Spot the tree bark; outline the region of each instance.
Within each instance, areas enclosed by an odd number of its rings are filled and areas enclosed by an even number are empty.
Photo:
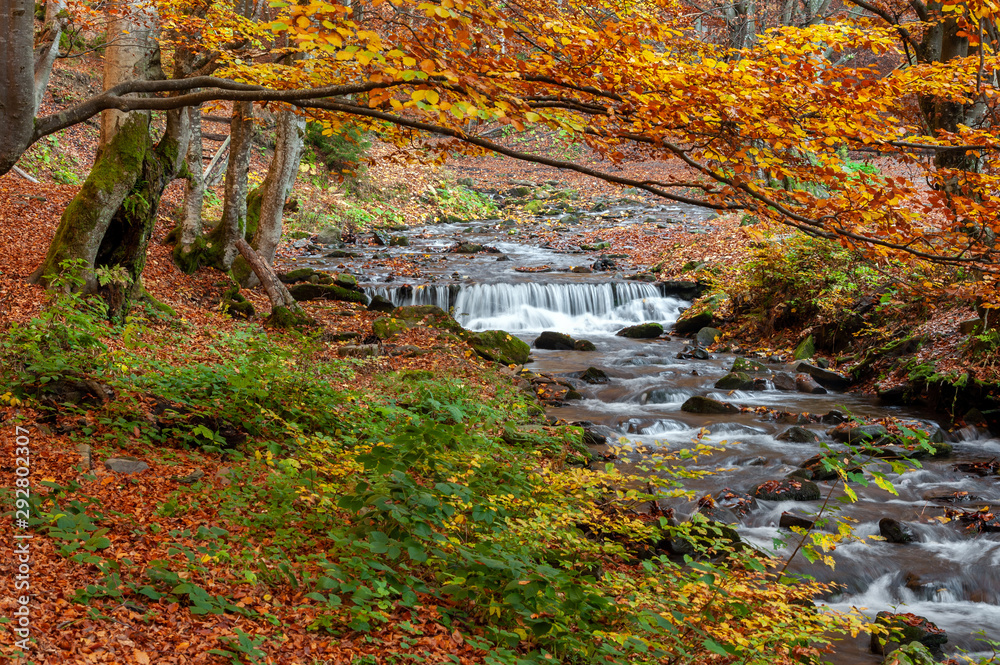
[[[245,237],[246,227],[248,176],[253,128],[253,111],[251,102],[239,102],[234,104],[230,135],[231,137],[230,154],[225,183],[225,197],[222,217],[219,223],[206,240],[207,263],[225,271],[230,269],[238,253],[236,241]]]
[[[163,78],[160,68],[158,47],[155,28],[156,19],[155,8],[149,3],[132,2],[122,16],[111,22],[107,31],[109,46],[105,49],[103,87],[107,89],[128,81]],[[101,113],[101,134],[99,150],[108,144],[130,114],[109,108]]]
[[[302,149],[305,126],[305,119],[290,110],[284,110],[279,115],[277,125],[277,137],[274,154],[264,181],[260,188],[258,217],[250,245],[268,267],[273,264],[276,249],[282,235],[284,203],[297,175]],[[254,286],[257,282],[256,274],[237,264],[236,269],[237,279],[245,286]]]
[[[48,0],[46,4],[45,21],[43,32],[34,52],[34,110],[36,114],[39,108],[47,86],[55,60],[59,53],[60,40],[67,22],[64,0]]]
[[[205,188],[205,172],[203,168],[203,160],[201,134],[201,113],[199,107],[188,107],[187,112],[190,131],[185,171],[186,183],[179,242],[174,251],[174,260],[184,271],[190,273],[197,269],[198,254],[204,246],[202,217]]]
[[[7,173],[31,144],[34,130],[35,103],[33,49],[33,18],[34,2],[27,0],[0,0],[0,88],[3,92],[0,102],[0,116],[3,120],[3,126],[0,132],[0,174]]]
[[[238,239],[234,245],[257,277],[268,296],[273,308],[284,307],[292,311],[301,313],[302,309],[283,283],[279,280],[273,271],[252,248],[245,239]]]

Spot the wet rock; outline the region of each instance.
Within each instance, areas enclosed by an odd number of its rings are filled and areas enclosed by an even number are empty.
[[[797,346],[794,352],[793,357],[794,360],[802,360],[812,358],[816,350],[814,341],[812,335],[809,335]]]
[[[755,360],[741,357],[735,359],[729,372],[763,373],[769,373],[770,370],[763,364]]]
[[[387,246],[390,244],[390,240],[389,236],[378,231],[374,231],[373,234],[373,240],[375,245],[382,246]]]
[[[954,464],[953,468],[960,472],[982,477],[997,475],[1000,468],[1000,460],[994,458],[990,460]]]
[[[879,531],[881,536],[889,543],[902,544],[913,542],[913,536],[909,529],[897,520],[886,517],[879,520]]]
[[[530,347],[520,339],[502,330],[489,330],[469,335],[467,342],[478,354],[485,359],[507,365],[522,365],[527,362],[530,352]]]
[[[106,469],[115,473],[130,474],[140,473],[149,469],[148,464],[133,457],[119,457],[117,458],[110,458],[104,461],[104,465]]]
[[[385,313],[393,311],[395,308],[394,304],[386,298],[380,295],[376,295],[372,297],[367,309],[370,311],[383,312]]]
[[[876,622],[890,630],[889,635],[881,636],[872,634],[870,648],[873,653],[880,654],[888,654],[912,642],[918,642],[928,649],[934,658],[940,659],[943,654],[942,646],[948,641],[947,633],[925,618],[911,613],[899,614],[883,611],[876,614]]]
[[[776,390],[793,392],[796,391],[796,380],[794,375],[784,372],[777,372],[772,377],[772,382]]]
[[[744,372],[732,372],[719,379],[714,385],[715,388],[721,390],[755,390],[755,381],[750,375]]]
[[[754,487],[752,494],[757,500],[780,501],[812,501],[819,500],[821,494],[818,486],[811,481],[791,479],[787,479],[766,481]]]
[[[663,326],[655,322],[648,322],[627,327],[617,332],[615,335],[633,339],[651,339],[659,337],[663,334]]]
[[[607,271],[617,269],[617,264],[613,260],[607,257],[601,257],[592,264],[591,268],[595,271]]]
[[[501,262],[510,261],[509,257],[501,254],[501,255],[497,257],[496,261]]]
[[[838,425],[830,430],[828,433],[834,441],[845,443],[854,444],[873,441],[885,436],[888,432],[886,428],[882,425],[877,424],[869,425],[858,425],[849,422],[845,422]]]
[[[705,327],[710,327],[714,321],[714,317],[712,313],[708,312],[704,312],[687,317],[683,314],[675,323],[673,329],[677,334],[685,334],[694,333]]]
[[[796,443],[814,443],[820,441],[819,435],[813,431],[800,426],[794,426],[777,435],[776,439],[780,441],[786,441]]]
[[[937,661],[929,649],[919,642],[912,642],[905,645],[901,645],[887,653],[883,662],[887,665],[937,665]],[[951,660],[952,663],[957,661]]]
[[[844,390],[850,386],[852,381],[848,376],[804,362],[798,362],[793,369],[795,372],[808,374],[820,384],[827,389],[840,391]]]
[[[730,403],[703,396],[693,396],[682,404],[681,411],[692,413],[715,414],[740,413],[740,408]]]
[[[638,273],[626,276],[626,279],[631,280],[651,283],[656,281],[656,276],[649,273]]]
[[[576,341],[568,335],[552,331],[544,331],[534,341],[533,346],[538,349],[549,350],[574,350]]]
[[[325,258],[352,258],[360,256],[356,253],[350,252],[338,249],[336,249],[324,255]]]
[[[828,468],[823,462],[829,455],[819,454],[803,462],[800,468],[810,473],[813,480],[822,481],[835,479],[839,477],[837,471],[833,468]]]
[[[501,253],[495,247],[487,246],[475,243],[459,243],[446,250],[450,253],[469,254],[483,253],[481,252],[492,253]]]
[[[848,419],[846,415],[839,411],[835,410],[831,410],[826,414],[821,417],[821,422],[825,424],[834,424],[834,425],[847,422]]]
[[[359,290],[357,278],[353,275],[345,273],[339,273],[334,279],[334,284],[343,288],[356,291]]]
[[[982,497],[977,496],[965,491],[957,491],[946,493],[936,493],[926,494],[923,498],[927,501],[932,501],[938,503],[949,503],[954,504],[976,502],[982,501]]]
[[[576,340],[574,343],[574,350],[579,351],[588,352],[592,351],[596,351],[596,347],[591,341],[587,340]]]
[[[701,328],[696,335],[696,341],[700,346],[707,347],[713,344],[722,337],[722,331],[716,328],[710,327]]]
[[[730,511],[741,519],[760,506],[754,497],[749,494],[733,490],[729,488],[723,488],[714,498],[715,504]]]
[[[362,292],[331,284],[316,284],[307,282],[293,285],[289,289],[290,294],[298,301],[323,300],[330,300],[352,302],[358,302],[365,305],[369,303],[368,296]]]
[[[570,272],[581,274],[589,274],[593,272],[591,268],[584,266],[575,266],[570,268]]]
[[[603,370],[593,367],[589,367],[588,369],[582,372],[579,376],[580,379],[589,384],[606,384],[610,382],[610,378],[608,376]]]
[[[815,522],[800,516],[786,512],[782,512],[779,521],[779,527],[789,529],[795,527],[807,530],[812,528]]]
[[[339,243],[341,240],[341,228],[334,226],[326,226],[318,233],[316,241],[317,242],[322,245],[329,245]]]
[[[798,374],[795,378],[795,388],[797,392],[808,394],[826,394],[827,390],[820,385],[807,374]]]
[[[403,247],[409,246],[409,239],[405,236],[391,236],[389,244],[390,246]]]
[[[583,394],[575,390],[569,390],[564,395],[563,399],[568,400],[583,400],[584,398]]]

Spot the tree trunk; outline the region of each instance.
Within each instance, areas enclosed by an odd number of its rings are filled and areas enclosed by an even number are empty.
[[[3,124],[0,134],[0,175],[10,171],[31,142],[34,126],[35,105],[33,47],[33,20],[34,2],[27,0],[0,0],[0,57],[0,118]]]
[[[109,45],[105,50],[103,85],[106,90],[126,81],[162,78],[155,28],[156,18],[155,7],[148,3],[131,2],[122,16],[113,20],[107,30]],[[101,116],[101,134],[99,150],[108,144],[130,114],[116,110],[104,110]]]
[[[225,198],[222,219],[206,240],[207,263],[225,271],[230,269],[238,253],[235,241],[245,238],[246,226],[248,176],[253,128],[253,111],[251,102],[239,102],[234,103],[231,127],[231,141],[230,154],[225,183]]]
[[[305,119],[290,110],[284,110],[279,114],[275,150],[268,172],[260,188],[256,225],[252,235],[251,246],[268,267],[273,264],[276,249],[281,237],[284,206],[285,200],[295,181],[301,156],[305,126]],[[237,279],[245,286],[254,286],[257,282],[256,274],[249,271],[238,258],[234,267]],[[248,211],[248,218],[254,216]]]
[[[254,251],[244,238],[239,238],[235,244],[238,251],[264,287],[272,306],[272,311],[268,321],[273,325],[287,327],[312,324],[313,322],[305,313],[286,287],[277,277],[271,269]]]
[[[188,145],[186,169],[186,184],[179,242],[174,251],[174,260],[187,274],[197,270],[200,253],[204,246],[202,215],[205,189],[205,172],[203,168],[203,147],[201,137],[201,110],[197,107],[187,108],[191,138]]]
[[[42,35],[34,52],[34,108],[36,115],[39,108],[47,86],[55,60],[59,53],[60,40],[67,21],[65,11],[65,0],[48,0],[46,4],[45,21]]]

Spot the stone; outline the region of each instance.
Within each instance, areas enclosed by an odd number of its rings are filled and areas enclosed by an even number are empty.
[[[730,403],[703,396],[692,396],[682,404],[681,411],[692,413],[715,414],[740,413],[740,408]]]
[[[713,344],[724,335],[721,330],[711,327],[705,327],[700,329],[696,335],[696,340],[698,344],[704,347],[707,347]]]
[[[711,326],[714,321],[714,317],[712,313],[708,312],[704,312],[686,317],[685,313],[690,310],[686,310],[675,323],[673,329],[678,334],[687,334],[694,333],[705,327]]]
[[[336,285],[346,289],[354,290],[358,290],[358,282],[356,276],[346,273],[339,273],[333,281]]]
[[[897,645],[897,643],[893,643],[894,648],[886,653],[884,661],[885,665],[937,665],[937,661],[929,649],[919,642],[912,642],[907,645]]]
[[[752,494],[757,500],[780,501],[812,501],[819,500],[821,495],[819,487],[813,482],[807,480],[787,479],[766,481],[754,487]]]
[[[816,351],[813,336],[809,334],[796,348],[793,355],[794,360],[802,360],[812,358]]]
[[[90,471],[93,469],[92,452],[91,446],[84,444],[78,444],[77,450],[81,457],[81,462],[84,471]]]
[[[293,284],[299,282],[308,280],[315,275],[319,274],[320,275],[325,274],[310,268],[301,268],[277,275],[280,281],[286,284]]]
[[[367,306],[369,302],[368,296],[362,292],[330,284],[316,284],[307,282],[293,285],[289,289],[290,294],[298,301],[323,300],[330,300],[352,302],[357,302]]]
[[[759,507],[755,498],[749,494],[733,490],[729,488],[723,488],[714,498],[715,504],[732,512],[737,518],[741,519]]]
[[[594,271],[590,268],[585,266],[575,266],[570,268],[570,272],[581,274],[589,274]]]
[[[898,649],[903,645],[908,645],[913,642],[917,642],[926,647],[933,657],[939,659],[943,657],[943,645],[949,640],[946,632],[925,618],[911,613],[898,614],[886,611],[882,611],[877,613],[875,622],[885,627],[890,631],[888,635],[871,635],[870,647],[873,654],[888,654]]]
[[[793,426],[783,432],[776,437],[776,440],[797,443],[814,443],[820,441],[820,436],[813,431],[800,426]]]
[[[576,340],[574,343],[574,350],[579,351],[588,352],[592,351],[596,351],[596,347],[592,341],[586,340]]]
[[[387,313],[393,311],[395,307],[392,302],[383,296],[379,295],[372,296],[372,297],[367,309],[371,311]]]
[[[502,330],[489,330],[470,335],[467,341],[476,353],[485,359],[506,365],[522,365],[527,362],[530,354],[530,347],[522,340]]]
[[[804,362],[800,361],[793,368],[794,372],[808,374],[822,386],[829,389],[839,391],[844,390],[850,386],[852,382],[851,378],[845,375]]]
[[[752,390],[756,387],[753,379],[750,375],[744,372],[732,372],[719,379],[714,385],[715,388],[721,390]]]
[[[897,520],[886,517],[879,520],[879,531],[881,536],[889,543],[902,544],[913,542],[913,536],[909,529]]]
[[[405,236],[392,236],[390,239],[389,246],[404,247],[409,246],[409,239]]]
[[[792,392],[796,390],[796,380],[793,375],[785,372],[776,372],[772,377],[772,382],[776,390]]]
[[[605,257],[601,257],[592,264],[591,268],[595,271],[607,271],[617,269],[617,264],[612,259]]]
[[[174,476],[173,479],[177,482],[183,484],[193,484],[206,475],[202,469],[196,469],[190,473],[183,476]]]
[[[589,367],[588,369],[582,372],[579,376],[580,379],[589,384],[606,384],[610,382],[610,378],[608,376],[603,370],[593,367]]]
[[[318,233],[316,242],[323,245],[335,244],[341,241],[341,228],[334,226],[326,226]]]
[[[795,387],[797,392],[808,394],[826,394],[827,390],[820,385],[810,376],[806,374],[798,374],[795,378]]]
[[[789,529],[795,527],[807,530],[811,529],[815,522],[800,516],[786,512],[782,512],[779,521],[779,527]]]
[[[115,473],[130,474],[140,473],[149,469],[148,464],[133,457],[120,457],[118,458],[109,458],[104,461],[104,465],[106,469]]]
[[[569,335],[552,331],[544,331],[534,340],[533,345],[536,349],[551,350],[575,350],[576,341],[572,339]]]
[[[834,441],[845,443],[854,444],[865,442],[870,442],[880,438],[888,434],[887,429],[882,425],[877,424],[867,425],[855,425],[854,423],[846,422],[838,425],[831,429],[828,433]]]
[[[365,344],[363,345],[346,345],[338,348],[337,353],[338,357],[345,358],[363,358],[376,356],[379,352],[379,344]]]
[[[633,339],[651,339],[659,337],[663,334],[663,326],[655,322],[648,322],[627,327],[617,332],[615,335]]]
[[[729,372],[763,373],[766,373],[770,371],[766,366],[758,361],[752,359],[739,357],[735,359]]]

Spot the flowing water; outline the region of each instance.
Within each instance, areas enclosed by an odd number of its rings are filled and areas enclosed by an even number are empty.
[[[754,414],[704,415],[681,412],[681,404],[692,395],[705,395],[743,405],[764,405],[778,410],[822,414],[834,409],[870,417],[892,415],[929,423],[927,413],[881,406],[864,395],[833,393],[815,395],[773,390],[729,393],[712,387],[730,368],[734,356],[721,354],[708,360],[677,359],[687,341],[678,339],[632,340],[614,336],[624,326],[654,320],[668,328],[689,303],[665,292],[656,284],[627,282],[610,275],[517,274],[490,256],[452,256],[435,270],[442,276],[453,270],[464,278],[458,281],[410,286],[371,284],[367,289],[398,304],[432,304],[452,309],[458,321],[471,330],[504,329],[531,343],[541,331],[552,330],[592,341],[598,349],[592,352],[534,350],[528,369],[570,379],[585,398],[547,411],[568,421],[588,421],[635,450],[632,460],[645,448],[675,450],[689,447],[703,427],[709,432],[702,441],[722,446],[721,453],[697,461],[698,468],[727,470],[689,484],[700,496],[726,487],[745,492],[764,480],[779,479],[822,450],[819,445],[781,441],[775,437],[790,426]],[[807,564],[801,557],[793,565],[795,571],[838,584],[842,591],[822,601],[834,609],[865,608],[869,615],[881,610],[912,612],[930,619],[950,635],[946,650],[982,651],[974,633],[981,630],[991,639],[1000,640],[1000,533],[965,536],[957,525],[937,522],[945,507],[929,497],[963,490],[975,499],[962,508],[1000,505],[998,477],[973,477],[955,470],[954,463],[987,460],[1000,455],[1000,439],[970,428],[956,435],[952,456],[924,461],[922,469],[893,478],[899,496],[871,487],[853,486],[860,500],[845,507],[842,514],[856,520],[855,531],[860,536],[878,534],[878,520],[887,516],[910,524],[918,542],[902,545],[873,541],[843,544],[833,552],[836,568]],[[783,511],[808,516],[818,510],[819,502],[763,502],[737,526],[742,539],[780,556],[790,550],[775,545],[775,539],[788,539],[791,533],[776,526]],[[454,229],[444,226],[411,231],[416,247],[393,250],[405,254],[448,246]],[[569,266],[574,260],[542,248],[519,245],[502,247],[521,261]],[[842,643],[833,659],[839,664],[881,662],[867,651],[867,636]],[[611,379],[606,385],[590,385],[574,378],[589,367],[603,369]],[[693,504],[676,505],[679,518],[687,517],[696,510]],[[497,241],[503,232],[486,230],[477,241]],[[825,438],[826,426],[806,425]],[[368,270],[369,280],[378,279],[378,270]],[[832,486],[819,482],[824,497]]]

